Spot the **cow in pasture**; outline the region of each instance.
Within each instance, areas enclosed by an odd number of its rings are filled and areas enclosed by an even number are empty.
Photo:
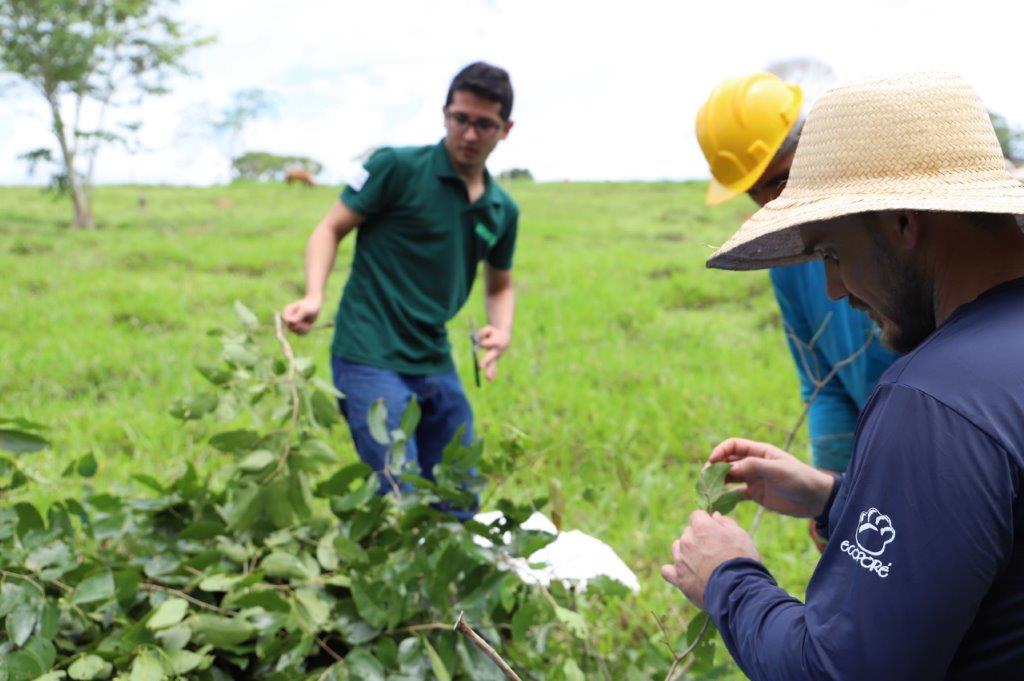
[[[305,169],[299,168],[291,168],[286,171],[284,180],[286,184],[291,185],[296,182],[303,184],[310,187],[316,186],[311,173]]]

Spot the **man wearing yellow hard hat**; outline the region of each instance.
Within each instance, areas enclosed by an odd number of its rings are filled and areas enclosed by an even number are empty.
[[[808,414],[812,459],[815,467],[840,472],[848,467],[857,417],[877,379],[897,357],[878,342],[875,325],[867,315],[850,307],[846,300],[832,301],[826,296],[824,267],[819,260],[802,264],[774,268],[769,272],[800,381],[803,401],[812,401]],[[760,207],[778,197],[786,183],[802,126],[803,94],[800,87],[768,72],[725,80],[715,88],[697,115],[696,134],[712,174],[706,199],[708,205],[718,205],[746,192]]]
[[[826,294],[824,266],[819,260],[802,264],[772,268],[770,276],[800,381],[803,401],[811,403],[807,415],[813,464],[818,468],[838,472],[845,471],[850,458],[856,421],[875,382],[897,356],[878,343],[876,326],[866,314],[850,307],[846,300],[831,301]],[[761,73],[725,80],[716,87],[697,114],[696,135],[712,172],[706,199],[708,205],[719,205],[746,192],[760,207],[778,197],[786,183],[802,126],[803,94],[801,88],[770,73]]]

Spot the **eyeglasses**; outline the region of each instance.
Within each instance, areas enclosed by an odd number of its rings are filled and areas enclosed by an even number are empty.
[[[488,118],[478,118],[474,119],[462,112],[445,112],[446,119],[452,123],[458,132],[465,131],[470,125],[474,128],[478,135],[482,137],[493,136],[504,126],[500,123]]]

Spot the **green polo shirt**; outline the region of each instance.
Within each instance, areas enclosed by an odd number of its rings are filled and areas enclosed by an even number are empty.
[[[455,174],[443,142],[432,146],[379,149],[366,163],[364,176],[352,180],[341,192],[341,201],[365,218],[357,230],[355,253],[336,319],[332,353],[345,359],[410,374],[436,374],[454,369],[445,324],[456,315],[469,296],[481,259],[498,269],[509,270],[512,264],[519,210],[515,201],[485,172],[485,192],[476,202],[469,203],[465,183]]]

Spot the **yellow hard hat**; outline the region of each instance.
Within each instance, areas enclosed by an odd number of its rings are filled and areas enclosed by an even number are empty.
[[[712,174],[706,199],[707,205],[717,205],[743,193],[755,185],[798,120],[803,102],[802,90],[797,85],[788,83],[771,73],[758,73],[750,76],[728,79],[717,86],[697,113],[696,132],[700,146],[708,162]]]

